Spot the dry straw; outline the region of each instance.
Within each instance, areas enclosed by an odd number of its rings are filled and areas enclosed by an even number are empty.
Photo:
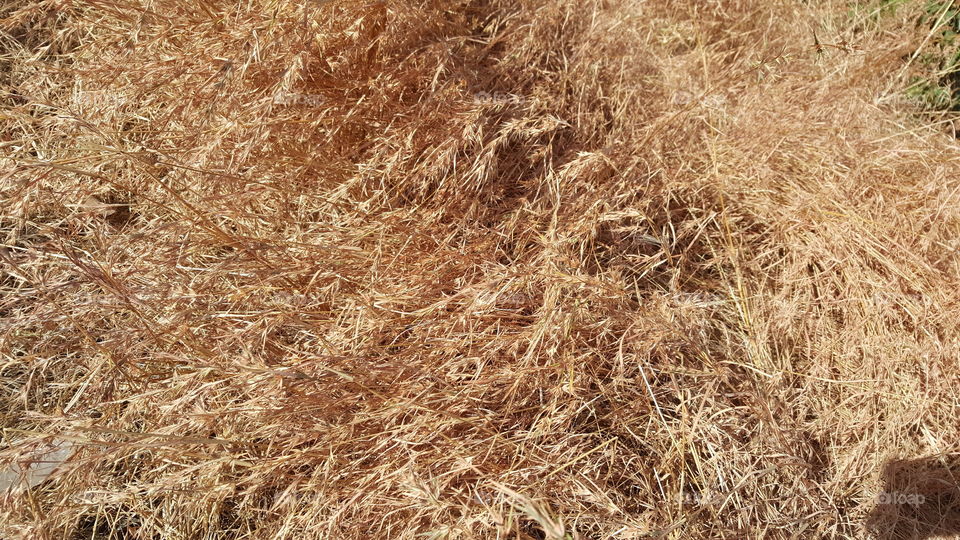
[[[928,30],[915,25],[923,1],[888,9],[837,1],[314,1],[8,1],[0,10],[0,244],[0,410],[4,427],[0,466],[27,472],[45,447],[73,449],[43,482],[8,492],[0,509],[0,536],[42,538],[481,538],[522,539],[862,537],[905,509],[876,503],[885,486],[884,465],[896,459],[935,459],[958,452],[957,377],[960,265],[960,152],[943,119],[920,121],[912,104],[893,98],[917,70]],[[915,520],[913,532],[939,531]]]

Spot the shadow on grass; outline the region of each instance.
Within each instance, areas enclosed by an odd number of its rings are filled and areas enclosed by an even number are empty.
[[[936,537],[960,535],[960,454],[947,455],[908,460],[897,460],[886,463],[883,472],[884,489],[876,498],[877,503],[867,520],[867,528],[875,537],[886,540],[899,539],[924,539]]]

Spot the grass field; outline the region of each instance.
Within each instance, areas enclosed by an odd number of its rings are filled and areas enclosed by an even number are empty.
[[[24,0],[0,2],[0,483],[0,538],[309,538],[330,539],[951,538],[960,535],[960,151],[956,135],[958,10],[949,1],[727,0],[245,0]]]

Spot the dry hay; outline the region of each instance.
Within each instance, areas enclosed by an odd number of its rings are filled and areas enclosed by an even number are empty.
[[[894,11],[842,2],[613,0],[355,1],[8,1],[2,9],[0,200],[0,376],[4,437],[0,463],[23,468],[68,443],[75,451],[48,479],[8,494],[0,512],[2,535],[47,538],[695,538],[904,536],[957,532],[930,520],[957,512],[960,499],[932,480],[956,474],[960,252],[960,153],[945,116],[927,120],[899,91],[923,65],[909,61],[930,35],[914,22],[924,2],[906,3]],[[876,503],[893,486],[921,490],[902,470],[925,471],[923,488],[939,512]]]

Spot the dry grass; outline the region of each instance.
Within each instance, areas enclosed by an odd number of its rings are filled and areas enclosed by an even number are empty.
[[[960,512],[960,496],[934,484],[959,470],[960,206],[960,149],[944,118],[922,120],[898,92],[922,63],[906,61],[924,46],[928,30],[914,24],[924,2],[907,2],[892,14],[841,2],[609,0],[319,1],[46,0],[10,3],[0,9],[0,84],[4,86],[0,123],[0,399],[4,430],[0,465],[43,456],[43,445],[73,443],[74,453],[44,484],[8,494],[0,512],[0,535],[45,538],[426,538],[579,539],[920,536],[958,533],[943,517]],[[939,512],[877,504],[877,494],[909,484],[912,469],[927,471],[923,485]]]

